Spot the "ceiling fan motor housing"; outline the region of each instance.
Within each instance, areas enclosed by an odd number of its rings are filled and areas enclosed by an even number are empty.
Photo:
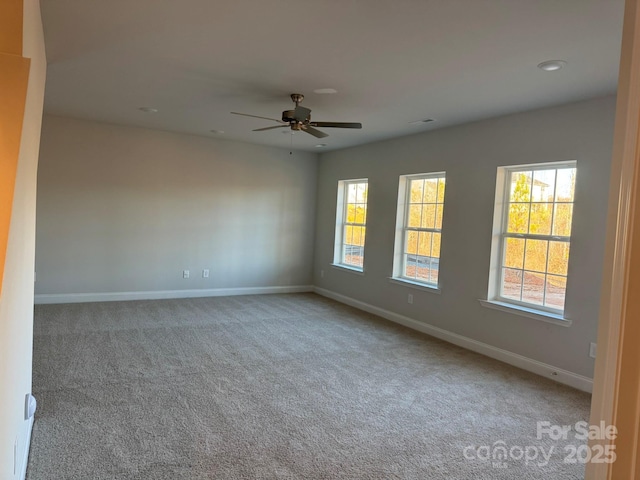
[[[286,110],[282,112],[282,121],[289,123],[294,122],[295,122],[295,111],[293,110]]]

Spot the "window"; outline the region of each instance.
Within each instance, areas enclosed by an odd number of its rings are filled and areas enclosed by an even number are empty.
[[[336,220],[336,240],[334,248],[334,264],[359,270],[363,270],[366,229],[368,186],[367,178],[366,179],[350,180],[340,181],[338,185],[338,196]]]
[[[394,256],[394,271],[393,278],[437,287],[439,276],[441,239],[445,189],[445,172],[416,175],[405,175],[400,177],[396,237]]]
[[[499,234],[499,248],[495,250],[499,257],[499,267],[495,273],[494,299],[504,302],[554,313],[562,313],[564,309],[567,282],[576,172],[575,162],[559,164],[550,164],[522,167],[501,167],[498,178],[503,177],[502,198],[496,197],[502,205]]]

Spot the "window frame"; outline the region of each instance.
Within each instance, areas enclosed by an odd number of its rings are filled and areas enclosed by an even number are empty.
[[[365,250],[366,234],[368,211],[368,196],[369,182],[367,177],[357,179],[339,180],[336,211],[336,221],[333,266],[343,268],[357,272],[364,272]],[[348,222],[348,207],[350,202],[348,200],[348,190],[350,185],[357,185],[365,183],[367,195],[364,203],[365,207],[364,223]],[[361,247],[362,257],[362,266],[355,264],[345,262],[346,245],[344,234],[347,226],[364,228],[364,233],[362,238],[363,244]],[[356,204],[359,202],[351,202]]]
[[[439,272],[437,282],[428,281],[415,277],[406,276],[408,236],[410,231],[436,233],[440,235],[440,251],[438,257],[438,269],[440,273],[441,259],[442,236],[444,221],[444,206],[446,202],[446,171],[401,175],[399,179],[398,200],[398,206],[396,218],[396,236],[394,250],[393,272],[391,280],[411,284],[409,285],[440,291],[441,278]],[[422,227],[410,227],[409,222],[411,210],[411,181],[424,179],[436,180],[438,184],[441,179],[445,182],[445,192],[442,202],[438,202],[438,192],[436,191],[435,211],[437,216],[437,206],[442,205],[442,214],[441,225],[438,229],[434,223],[434,228]],[[419,204],[424,205],[424,201]]]
[[[547,293],[546,288],[543,289],[543,304],[538,304],[503,296],[504,269],[509,268],[523,272],[531,271],[524,268],[524,262],[521,268],[509,267],[505,266],[506,246],[506,239],[510,238],[540,240],[548,242],[565,242],[569,248],[569,263],[572,239],[573,221],[576,202],[574,183],[573,202],[556,202],[557,172],[554,188],[554,197],[553,202],[535,202],[530,198],[529,205],[536,203],[553,203],[551,223],[551,234],[537,234],[508,232],[509,224],[509,211],[512,175],[516,173],[549,170],[574,169],[577,179],[577,161],[567,161],[498,167],[498,181],[502,183],[497,183],[494,222],[495,227],[495,217],[499,218],[497,233],[494,227],[494,239],[497,243],[492,250],[492,265],[488,298],[492,301],[505,306],[533,312],[537,312],[554,317],[564,318],[570,273],[569,267],[565,276],[549,272],[549,245],[547,245],[545,272],[535,272],[545,275],[554,275],[564,277],[566,281],[564,303],[564,308],[556,308],[544,305]],[[569,235],[553,235],[553,227],[556,205],[569,203],[572,205],[572,215]],[[530,228],[531,213],[529,209],[529,218],[526,229]],[[521,285],[520,297],[525,286]]]

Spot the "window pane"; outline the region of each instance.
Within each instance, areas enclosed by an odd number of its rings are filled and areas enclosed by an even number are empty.
[[[571,229],[576,169],[564,165],[558,168],[550,165],[543,168],[520,171],[507,169],[508,175],[508,200],[505,206],[505,223],[502,227],[502,233],[518,234],[518,238],[503,238],[501,269],[502,274],[499,286],[502,297],[536,305],[542,305],[555,309],[562,309],[564,304],[564,290],[566,282],[570,246],[569,242],[544,240],[538,238],[552,236],[569,237]],[[519,280],[521,288],[518,293]]]
[[[508,223],[508,227],[507,231],[510,233],[527,233],[528,231],[529,214],[530,204],[522,203],[513,203],[509,205]]]
[[[425,203],[436,203],[437,195],[438,181],[434,177],[430,179],[425,179],[425,183],[423,201]]]
[[[555,213],[553,225],[553,235],[562,236],[570,236],[571,232],[573,204],[556,204],[555,209]]]
[[[421,227],[426,228],[434,228],[435,223],[436,211],[436,204],[424,204],[422,211],[422,220]]]
[[[435,228],[440,229],[442,229],[443,209],[443,205],[442,204],[438,204],[436,208],[436,221]]]
[[[355,204],[349,203],[348,205],[347,203],[346,216],[346,222],[349,223],[354,223],[356,218],[356,208]]]
[[[503,270],[501,290],[501,296],[519,301],[521,298],[522,282],[523,272],[520,270],[505,268]]]
[[[545,275],[543,274],[528,272],[524,272],[522,297],[522,301],[535,304],[542,305],[545,287]]]
[[[436,284],[438,283],[439,275],[439,260],[438,258],[434,258],[432,257],[431,261],[430,278],[430,282]]]
[[[408,272],[409,264],[410,259],[408,255],[404,254],[403,257],[403,267],[401,276],[409,277],[407,276],[409,276]]]
[[[547,251],[548,243],[550,242],[543,240],[535,240],[527,239],[525,246],[525,257],[524,270],[531,270],[539,272],[545,272],[546,268]]]
[[[431,256],[437,259],[440,257],[441,239],[441,233],[433,233],[432,238],[433,236],[433,242],[432,247]]]
[[[422,256],[431,256],[431,242],[432,234],[429,232],[419,232],[418,247],[418,254]]]
[[[364,217],[365,209],[363,204],[359,203],[359,204],[355,205],[355,212],[354,219],[355,223],[364,223]]]
[[[344,243],[346,244],[350,244],[352,243],[353,235],[353,227],[351,226],[345,226],[344,239]]]
[[[349,184],[347,187],[347,203],[355,203],[357,200],[357,196],[356,191],[357,193],[357,188],[356,184]]]
[[[430,259],[427,257],[419,256],[417,261],[416,278],[417,280],[427,282],[429,281]]]
[[[417,254],[418,246],[417,248],[418,242],[418,232],[414,231],[407,231],[406,240],[407,245],[406,246],[406,252],[409,254]]]
[[[445,180],[444,178],[440,178],[438,184],[438,192],[437,199],[438,203],[444,203],[445,187]]]
[[[340,202],[337,208],[336,217],[337,221],[336,232],[341,234],[341,241],[340,250],[334,251],[334,262],[360,267],[362,266],[366,229],[358,225],[366,225],[368,184],[366,180],[360,182],[344,180],[338,182],[339,190],[338,198]]]
[[[528,171],[529,172],[514,172],[511,174],[510,195],[510,202],[531,202],[531,194],[532,172]]]
[[[568,242],[557,242],[551,241],[549,245],[549,250],[548,273],[563,275],[567,276],[569,253],[570,246]]]
[[[563,309],[564,307],[566,291],[566,278],[558,276],[548,275],[546,283],[546,292],[545,305],[554,308]]]
[[[529,227],[529,233],[543,235],[551,235],[551,227],[553,207],[553,203],[531,203],[531,209]]]
[[[574,197],[576,170],[575,168],[566,168],[564,169],[559,169],[557,172],[556,201],[559,202],[574,202]]]
[[[509,267],[515,268],[522,269],[524,264],[524,255],[525,239],[507,238],[505,240],[505,251],[504,266]]]
[[[361,267],[363,266],[363,247],[353,247],[349,249],[349,254],[345,260],[345,264],[346,263],[356,266]]]
[[[409,212],[408,227],[420,227],[421,223],[421,219],[422,205],[419,204],[415,205],[410,205]]]
[[[421,180],[410,180],[410,203],[422,203],[424,180],[420,179]]]
[[[533,175],[532,196],[532,202],[553,202],[554,197],[555,185],[556,169],[549,170],[536,170]]]
[[[366,192],[367,188],[367,184],[365,183],[358,183],[357,186],[357,191],[356,202],[361,203],[365,203],[367,199]]]
[[[361,246],[362,242],[362,227],[354,227],[353,230],[353,245]]]
[[[437,282],[441,241],[441,234],[430,230],[442,229],[442,217],[445,186],[444,178],[428,174],[412,176],[405,176],[408,192],[404,192],[407,196],[398,199],[399,206],[409,197],[405,207],[404,230],[404,246],[400,276],[413,279],[419,282],[430,283]],[[398,265],[394,262],[394,275],[396,274]]]
[[[353,239],[352,244],[355,245],[360,246],[364,244],[363,237],[363,231],[362,227],[353,227]]]
[[[404,271],[403,276],[411,278],[415,278],[415,256],[413,255],[405,255],[404,258]]]

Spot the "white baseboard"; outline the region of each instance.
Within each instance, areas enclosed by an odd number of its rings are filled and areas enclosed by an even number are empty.
[[[36,294],[34,300],[35,304],[51,304],[97,302],[114,301],[141,300],[168,299],[226,296],[295,293],[312,292],[314,287],[310,285],[300,285],[296,286],[278,286],[256,287],[179,290],[126,292],[88,293],[56,294]]]
[[[325,289],[314,287],[314,292],[321,295],[370,313],[377,315],[386,319],[445,341],[503,362],[530,372],[543,376],[585,392],[592,393],[593,379],[543,363],[533,359],[481,342],[472,339],[410,318]]]
[[[20,474],[17,478],[21,480],[25,480],[28,465],[28,461],[30,449],[32,431],[34,422],[34,417],[31,417],[28,424],[28,427],[24,449],[22,457],[22,465],[16,471],[20,473]]]

